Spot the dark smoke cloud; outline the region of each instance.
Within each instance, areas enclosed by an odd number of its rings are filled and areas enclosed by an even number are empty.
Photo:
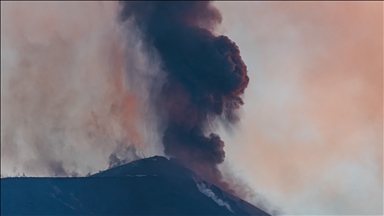
[[[123,21],[132,19],[139,30],[149,56],[159,55],[161,62],[161,69],[167,76],[159,94],[153,96],[156,112],[165,127],[162,139],[165,153],[176,158],[202,175],[209,180],[215,183],[220,183],[221,175],[216,166],[223,162],[225,157],[224,144],[219,135],[214,133],[213,121],[218,117],[229,123],[234,123],[238,121],[236,110],[243,104],[242,95],[249,82],[246,66],[242,60],[237,45],[226,36],[217,36],[212,32],[217,24],[221,23],[221,16],[218,10],[208,2],[122,2],[122,8],[121,17]]]

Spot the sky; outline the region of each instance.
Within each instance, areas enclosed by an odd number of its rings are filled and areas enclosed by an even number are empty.
[[[224,17],[221,31],[237,42],[249,71],[250,83],[245,95],[242,123],[233,135],[227,137],[227,160],[244,173],[252,187],[278,206],[284,206],[285,212],[292,214],[382,214],[383,202],[383,155],[383,100],[383,2],[245,2],[237,4],[229,2],[215,2]]]
[[[223,127],[218,132],[225,142],[226,160],[221,167],[228,181],[235,178],[248,185],[256,194],[250,194],[246,199],[255,205],[262,203],[268,210],[287,215],[368,215],[383,214],[383,2],[235,2],[222,1],[213,3],[221,12],[224,21],[214,32],[226,35],[238,44],[243,59],[247,66],[250,82],[245,92],[240,122],[231,129]],[[116,2],[1,2],[1,177],[25,174],[29,176],[84,175],[106,169],[111,152],[120,158],[129,160],[136,154],[142,156],[163,155],[161,146],[153,145],[161,140],[148,120],[148,89],[135,80],[125,80],[124,70],[139,71],[147,77],[157,65],[149,63],[141,51],[141,45],[129,24],[122,26],[116,23],[117,7]],[[138,151],[132,152],[132,145]]]

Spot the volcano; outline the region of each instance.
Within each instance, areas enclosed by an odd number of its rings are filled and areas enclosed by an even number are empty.
[[[169,159],[159,156],[139,160],[123,165],[86,177],[67,177],[63,178],[51,177],[40,178],[32,177],[1,178],[1,215],[269,215],[269,214],[241,199],[222,190],[218,187],[200,178],[197,174],[181,165],[176,159]]]

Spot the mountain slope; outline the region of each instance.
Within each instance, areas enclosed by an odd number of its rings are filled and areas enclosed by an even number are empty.
[[[178,164],[175,160],[169,160],[164,157],[155,156],[155,157],[135,161],[88,177],[64,178],[1,178],[1,215],[19,214],[24,215],[40,215],[44,214],[57,215],[268,215],[268,214],[240,199],[221,190],[217,187],[201,180],[191,171]]]

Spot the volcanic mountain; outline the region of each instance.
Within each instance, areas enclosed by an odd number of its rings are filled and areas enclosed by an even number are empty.
[[[203,180],[192,171],[184,167],[176,160],[158,156],[139,160],[104,171],[88,177],[48,178],[22,177],[1,179],[1,215],[270,215],[265,212],[243,200],[223,191],[218,187]]]

